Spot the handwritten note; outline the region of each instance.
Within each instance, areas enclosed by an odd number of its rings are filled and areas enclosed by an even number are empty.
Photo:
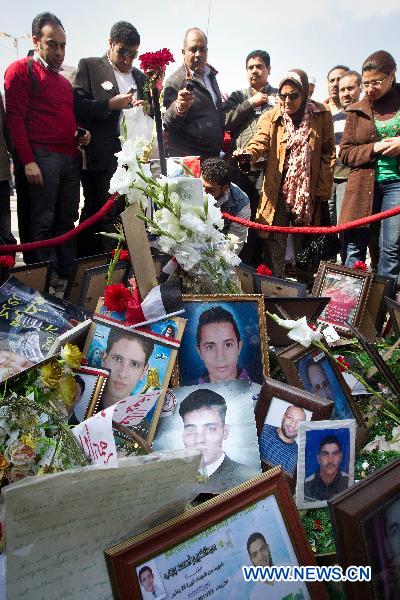
[[[82,422],[73,428],[73,432],[80,444],[84,453],[91,459],[93,464],[97,464],[101,466],[115,467],[118,465],[117,450],[112,425],[113,420],[123,425],[132,427],[140,423],[143,419],[158,401],[160,397],[161,391],[157,390],[143,394],[134,395],[124,399],[112,406],[95,414],[94,416]]]
[[[192,450],[164,453],[154,453],[149,456],[120,459],[118,468],[105,468],[91,467],[47,476],[30,478],[4,488],[7,537],[7,569],[6,573],[7,595],[8,600],[24,600],[28,598],[46,600],[62,599],[81,600],[112,600],[112,594],[103,553],[105,549],[183,512],[185,507],[194,497],[193,485],[200,461],[200,455]]]

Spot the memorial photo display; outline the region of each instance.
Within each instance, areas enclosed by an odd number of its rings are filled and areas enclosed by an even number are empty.
[[[299,522],[299,518],[280,468],[275,468],[237,488],[233,488],[222,497],[210,500],[175,519],[110,549],[105,554],[116,600],[123,600],[134,597],[146,600],[152,592],[154,597],[170,600],[174,598],[191,598],[195,600],[210,597],[233,600],[275,598],[327,599],[325,587],[320,582],[307,583],[296,581],[277,581],[267,585],[263,582],[245,582],[242,566],[305,565],[316,563]]]

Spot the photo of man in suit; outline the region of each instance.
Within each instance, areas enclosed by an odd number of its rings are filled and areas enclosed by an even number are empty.
[[[230,432],[229,426],[226,422],[227,405],[225,399],[219,394],[209,389],[202,389],[194,390],[180,403],[179,412],[183,422],[183,428],[182,437],[185,448],[190,448],[198,450],[202,453],[202,459],[203,473],[207,479],[208,484],[215,484],[215,493],[226,488],[227,483],[232,487],[242,483],[259,474],[254,469],[233,460],[226,455],[223,448],[223,442],[228,439]]]
[[[85,200],[80,220],[82,222],[97,212],[109,198],[110,181],[117,165],[115,154],[121,150],[119,135],[123,109],[143,105],[146,76],[138,69],[132,66],[133,60],[137,57],[140,40],[140,34],[130,22],[121,21],[114,24],[111,29],[107,52],[101,57],[84,58],[80,60],[74,84],[75,92],[75,108],[77,116],[81,123],[92,132],[91,142],[86,151],[87,169],[83,171],[82,182]],[[116,216],[124,209],[122,200],[95,228],[81,236],[78,242],[78,251],[80,256],[92,255],[104,251],[110,251],[115,241],[92,234],[96,231],[114,231],[114,223]]]

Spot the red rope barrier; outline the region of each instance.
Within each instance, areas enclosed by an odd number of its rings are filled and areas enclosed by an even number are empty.
[[[103,207],[94,215],[93,215],[73,229],[60,236],[51,239],[21,244],[16,244],[0,245],[0,255],[20,251],[30,251],[39,248],[43,248],[51,246],[56,246],[67,242],[89,227],[97,222],[109,212],[118,196],[116,192],[109,199]]]
[[[304,227],[272,226],[253,222],[235,217],[226,213],[222,213],[223,218],[234,222],[246,227],[258,230],[279,233],[323,234],[333,234],[350,229],[362,226],[384,219],[394,216],[400,213],[400,205],[398,207],[379,213],[364,217],[357,220],[334,226],[314,227]]]
[[[324,227],[293,227],[273,226],[257,223],[232,216],[226,213],[222,213],[223,218],[249,228],[264,231],[283,233],[322,234],[333,234],[353,228],[362,226],[400,214],[400,206],[392,209],[340,225]],[[59,245],[68,241],[98,221],[110,211],[119,194],[115,193],[109,199],[103,207],[95,214],[69,232],[55,238],[22,244],[16,244],[0,245],[0,255],[20,251],[29,251],[46,247]]]

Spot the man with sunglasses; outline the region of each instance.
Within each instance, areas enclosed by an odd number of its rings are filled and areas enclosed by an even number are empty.
[[[142,72],[133,66],[133,60],[137,57],[140,40],[140,36],[135,27],[129,22],[121,21],[114,24],[111,29],[108,50],[103,57],[85,58],[80,60],[74,86],[76,111],[81,121],[92,133],[92,138],[86,152],[87,170],[83,171],[82,180],[85,201],[80,220],[82,222],[97,212],[109,198],[109,183],[117,165],[115,153],[121,150],[119,138],[122,110],[143,104],[146,78]],[[114,209],[100,223],[84,233],[78,240],[78,254],[84,256],[110,250],[113,244],[112,240],[93,234],[97,231],[114,231],[114,222],[124,206],[117,202]]]

